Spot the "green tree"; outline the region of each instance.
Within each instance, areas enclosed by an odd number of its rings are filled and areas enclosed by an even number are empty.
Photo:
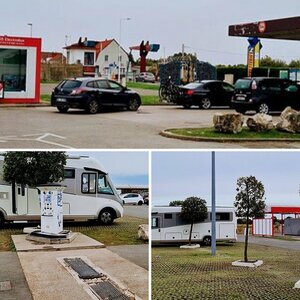
[[[191,225],[189,237],[189,245],[191,245],[191,241],[193,225],[196,222],[204,221],[207,217],[207,210],[206,201],[203,199],[196,197],[189,197],[182,202],[181,213],[181,217],[185,220],[191,223]]]
[[[285,61],[284,60],[276,59],[272,59],[271,57],[267,56],[266,56],[260,59],[260,67],[287,67],[287,65]]]
[[[242,177],[238,178],[237,183],[237,194],[235,198],[234,206],[236,207],[236,215],[239,217],[246,218],[246,231],[245,240],[244,257],[244,261],[247,262],[248,260],[248,244],[249,222],[249,218],[260,217],[264,217],[264,210],[266,205],[264,199],[265,189],[264,191],[264,186],[261,181],[258,181],[253,175],[248,177]]]
[[[64,177],[64,166],[66,163],[67,155],[63,152],[59,152],[55,151],[51,152],[44,151],[28,152],[15,152],[11,151],[4,154],[4,164],[3,175],[5,180],[11,183],[17,183],[23,185],[27,185],[32,187],[36,187],[37,185],[62,181]]]
[[[300,60],[291,60],[290,64],[289,62],[289,67],[294,68],[300,68]]]
[[[169,206],[181,206],[183,202],[183,200],[173,200],[175,201],[171,201],[169,204]]]

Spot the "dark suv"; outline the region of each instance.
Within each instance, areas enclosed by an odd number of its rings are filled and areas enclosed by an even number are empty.
[[[51,98],[51,105],[56,106],[60,112],[67,112],[71,108],[78,108],[83,109],[92,114],[96,113],[101,110],[108,107],[112,107],[116,108],[120,107],[124,107],[132,111],[137,111],[141,103],[141,99],[138,93],[125,87],[114,81],[100,78],[76,78],[72,79],[68,79],[64,80],[53,90]]]
[[[300,110],[300,86],[288,79],[272,78],[259,77],[255,78],[243,78],[236,81],[234,95],[232,99],[232,106],[237,112],[244,113],[249,110],[254,110],[261,113],[268,113],[271,111],[283,111],[288,105],[297,110]]]

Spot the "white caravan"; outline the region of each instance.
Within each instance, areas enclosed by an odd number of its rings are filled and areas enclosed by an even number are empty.
[[[68,157],[65,169],[65,179],[60,183],[66,186],[63,196],[63,208],[64,220],[71,221],[98,220],[104,224],[111,224],[115,218],[123,217],[123,204],[116,189],[112,183],[108,175],[98,161],[87,156],[79,156],[77,157]],[[3,171],[4,157],[0,155],[0,224],[6,221],[27,221],[40,220],[40,203],[37,189],[7,183],[3,179]]]
[[[181,207],[163,206],[165,207],[152,207],[152,214],[151,226],[152,230],[152,244],[183,243],[189,241],[190,224],[181,218]],[[216,207],[216,241],[224,241],[233,242],[237,240],[236,230],[237,228],[237,220],[234,209],[233,207]],[[195,223],[192,230],[192,242],[201,242],[209,246],[211,242],[211,208],[208,206],[208,216],[204,221]]]

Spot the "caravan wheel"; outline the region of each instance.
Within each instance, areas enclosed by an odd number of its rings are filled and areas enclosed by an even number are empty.
[[[105,209],[100,212],[99,217],[98,219],[101,224],[106,225],[111,225],[113,223],[114,219],[114,214],[112,210],[110,209]]]
[[[4,225],[5,219],[3,214],[1,212],[0,215],[0,227],[2,227]]]
[[[211,237],[209,236],[207,236],[203,238],[203,244],[206,246],[210,246],[211,244]]]

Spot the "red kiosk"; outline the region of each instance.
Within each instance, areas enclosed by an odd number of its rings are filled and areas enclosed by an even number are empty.
[[[41,39],[39,38],[16,37],[12,36],[0,36],[0,103],[40,103],[40,80],[41,58]]]

